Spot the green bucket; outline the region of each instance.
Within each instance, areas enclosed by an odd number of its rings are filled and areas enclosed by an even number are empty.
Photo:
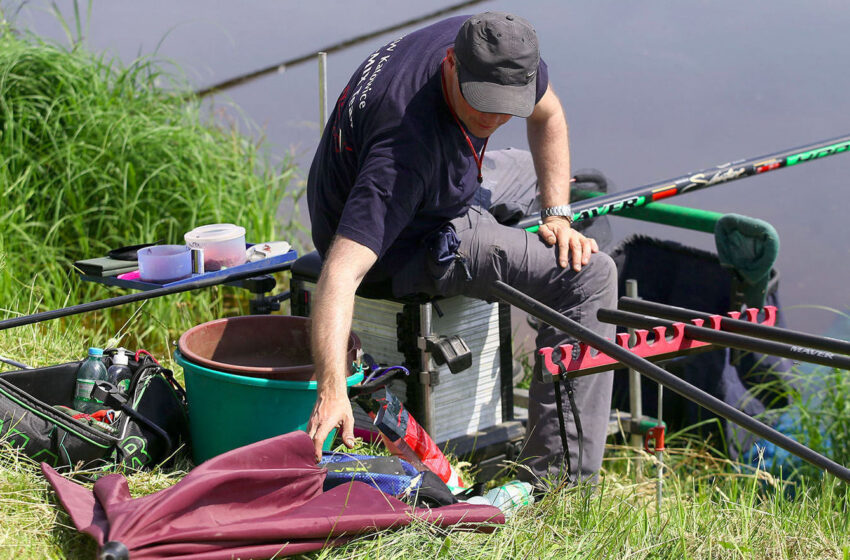
[[[193,457],[196,464],[230,450],[265,439],[297,430],[305,430],[317,397],[317,381],[291,381],[242,376],[214,370],[189,361],[177,350],[174,355],[175,361],[183,368],[189,408],[190,433],[192,441]],[[363,372],[357,372],[347,378],[347,385],[352,386],[363,381]],[[328,451],[336,431],[332,431],[323,446]]]

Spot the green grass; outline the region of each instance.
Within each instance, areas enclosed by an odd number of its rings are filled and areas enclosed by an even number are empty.
[[[430,559],[601,558],[810,559],[844,559],[850,548],[846,499],[840,497],[835,481],[815,482],[816,488],[802,485],[792,500],[775,479],[763,473],[737,474],[715,458],[697,450],[672,448],[665,458],[670,468],[664,482],[665,492],[661,510],[656,510],[654,480],[635,481],[633,467],[625,466],[635,454],[631,450],[611,448],[601,484],[592,492],[574,489],[557,491],[526,507],[489,535],[449,529],[441,529],[416,521],[408,528],[357,538],[353,543],[305,556],[318,559],[343,558]],[[13,453],[4,452],[0,460],[0,558],[92,558],[96,549],[91,540],[77,533],[33,465]],[[142,496],[174,484],[185,473],[181,472],[140,474],[128,477],[132,496]],[[645,456],[647,476],[652,472],[651,459]]]

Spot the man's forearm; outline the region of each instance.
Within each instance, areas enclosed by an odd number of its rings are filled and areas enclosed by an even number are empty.
[[[570,180],[571,174],[567,123],[559,100],[550,87],[527,122],[528,143],[533,157],[542,207],[558,206],[569,203]]]
[[[355,293],[362,279],[377,259],[375,254],[365,247],[345,238],[337,238],[328,252],[317,287],[314,307],[312,314],[312,327],[311,344],[319,391],[338,393],[345,392],[345,381],[350,364],[347,363],[347,344],[351,328]]]
[[[316,291],[315,304],[312,311],[311,346],[319,390],[323,392],[344,393],[348,366],[346,362],[348,340],[352,322],[355,286],[351,287],[339,275],[327,274],[321,278]]]

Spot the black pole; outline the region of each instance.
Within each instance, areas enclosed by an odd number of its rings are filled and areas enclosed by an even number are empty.
[[[742,335],[684,323],[684,334],[693,339],[727,347],[788,358],[794,360],[818,364],[841,369],[850,370],[850,357],[794,345],[754,338]],[[672,327],[675,322],[644,315],[617,310],[601,309],[596,313],[599,320],[605,322],[628,327],[650,329],[656,326]]]
[[[820,159],[832,155],[847,152],[850,148],[850,135],[842,136],[759,157],[722,164],[714,167],[692,172],[682,176],[638,187],[625,191],[589,199],[572,204],[573,220],[579,221],[632,208],[637,208],[662,199],[782,168]],[[535,216],[522,219],[516,227],[527,228],[537,224],[539,218]]]
[[[219,91],[243,84],[263,76],[284,71],[292,67],[305,62],[314,60],[318,52],[333,53],[378,37],[385,34],[403,29],[480,3],[487,0],[467,0],[403,22],[395,25],[366,33],[335,44],[318,49],[314,52],[303,55],[269,66],[243,74],[197,90],[193,95],[203,97]]]
[[[720,326],[724,331],[766,339],[793,345],[842,354],[850,356],[850,342],[772,326],[722,316]],[[658,317],[679,321],[689,321],[694,318],[709,319],[713,314],[630,297],[621,297],[617,306],[624,311],[649,314]]]
[[[704,407],[719,416],[740,426],[750,432],[771,442],[792,454],[832,474],[845,482],[850,482],[850,470],[790,438],[733,407],[608,340],[600,336],[565,316],[500,281],[495,281],[493,291],[496,296],[602,352],[645,375],[652,380],[672,390],[686,398]]]
[[[11,328],[45,321],[57,318],[93,311],[135,302],[227,283],[288,269],[292,266],[292,261],[287,261],[257,270],[243,271],[200,279],[183,284],[155,289],[76,305],[63,308],[4,320],[0,321],[0,331]]]
[[[20,369],[33,369],[32,367],[26,364],[7,358],[0,356],[0,362],[16,367]]]
[[[556,400],[556,407],[558,415],[560,435],[562,444],[563,455],[567,470],[568,476],[571,471],[570,456],[564,415],[562,394],[560,385],[562,380],[560,376],[556,376],[552,378],[552,383],[554,388]],[[576,477],[580,479],[581,473],[578,472]],[[578,445],[582,445],[580,441]]]

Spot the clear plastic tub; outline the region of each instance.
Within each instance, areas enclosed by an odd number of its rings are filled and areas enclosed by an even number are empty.
[[[165,283],[188,277],[191,273],[191,251],[186,245],[155,245],[138,250],[138,259],[140,279],[148,282]]]
[[[184,238],[188,247],[203,250],[205,271],[214,271],[239,265],[247,262],[245,236],[245,228],[232,224],[212,224],[198,227],[186,233]]]

